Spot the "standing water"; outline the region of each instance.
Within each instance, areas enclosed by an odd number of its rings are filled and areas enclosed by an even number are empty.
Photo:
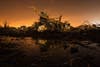
[[[21,38],[11,37],[0,37],[0,67],[100,67],[100,45],[99,45],[100,43],[96,43],[91,41],[73,40],[69,41],[63,40],[48,40],[44,39],[46,40],[40,39],[34,39],[30,37]]]

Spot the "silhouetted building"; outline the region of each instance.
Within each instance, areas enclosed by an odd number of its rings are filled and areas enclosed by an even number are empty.
[[[8,28],[9,26],[7,21],[5,21],[4,24],[4,28]]]
[[[35,31],[36,30],[42,31],[40,30],[44,31],[42,30],[52,31],[64,32],[68,30],[68,28],[69,30],[71,26],[70,25],[68,22],[63,23],[61,20],[62,20],[62,16],[61,15],[58,19],[50,18],[49,18],[48,14],[44,12],[41,12],[40,15],[40,19],[39,23],[36,23],[34,27],[35,27]],[[43,28],[44,29],[42,29],[42,28]]]
[[[40,15],[40,22],[41,24],[45,24],[48,20],[49,17],[48,16],[45,12],[41,12]]]

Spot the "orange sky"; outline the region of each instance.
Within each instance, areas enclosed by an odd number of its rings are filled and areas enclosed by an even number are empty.
[[[88,20],[92,21],[97,22],[99,23],[100,19],[100,7],[99,9],[100,4],[100,0],[0,0],[0,25],[2,25],[5,20],[7,20],[9,25],[11,26],[15,26],[16,27],[24,25],[29,26],[35,22],[36,20],[37,22],[39,18],[38,13],[39,15],[39,11],[46,11],[50,16],[51,17],[57,18],[58,17],[61,15],[63,16],[63,22],[64,20],[69,21],[69,24],[70,22],[72,26],[77,26],[83,23],[83,21]]]

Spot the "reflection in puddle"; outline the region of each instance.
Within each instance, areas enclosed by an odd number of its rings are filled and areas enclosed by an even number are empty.
[[[80,41],[76,40],[72,41],[60,40],[46,40],[34,39],[33,41],[33,39],[29,37],[23,38],[6,37],[2,37],[1,39],[0,37],[0,65],[4,67],[5,66],[13,67],[14,66],[34,67],[100,67],[99,63],[100,61],[100,57],[99,59],[100,54],[99,52],[100,50],[98,44],[100,43],[94,43],[90,41]]]

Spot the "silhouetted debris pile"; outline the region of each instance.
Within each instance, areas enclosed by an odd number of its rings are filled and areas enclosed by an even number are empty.
[[[77,27],[72,27],[68,21],[62,22],[62,17],[61,15],[58,19],[50,18],[47,13],[43,12],[41,12],[40,15],[39,21],[34,23],[33,25],[28,27],[24,26],[21,26],[17,28],[13,27],[10,27],[7,22],[7,20],[4,24],[4,27],[0,26],[0,35],[10,36],[21,37],[30,36],[34,38],[41,38],[48,39],[46,38],[53,39],[51,38],[56,39],[68,39],[66,40],[74,39],[78,39],[82,40],[80,39],[90,40],[98,42],[100,42],[100,35],[99,37],[100,31],[100,25],[98,24],[93,24],[89,22],[86,22],[85,20],[84,24],[81,25]]]

